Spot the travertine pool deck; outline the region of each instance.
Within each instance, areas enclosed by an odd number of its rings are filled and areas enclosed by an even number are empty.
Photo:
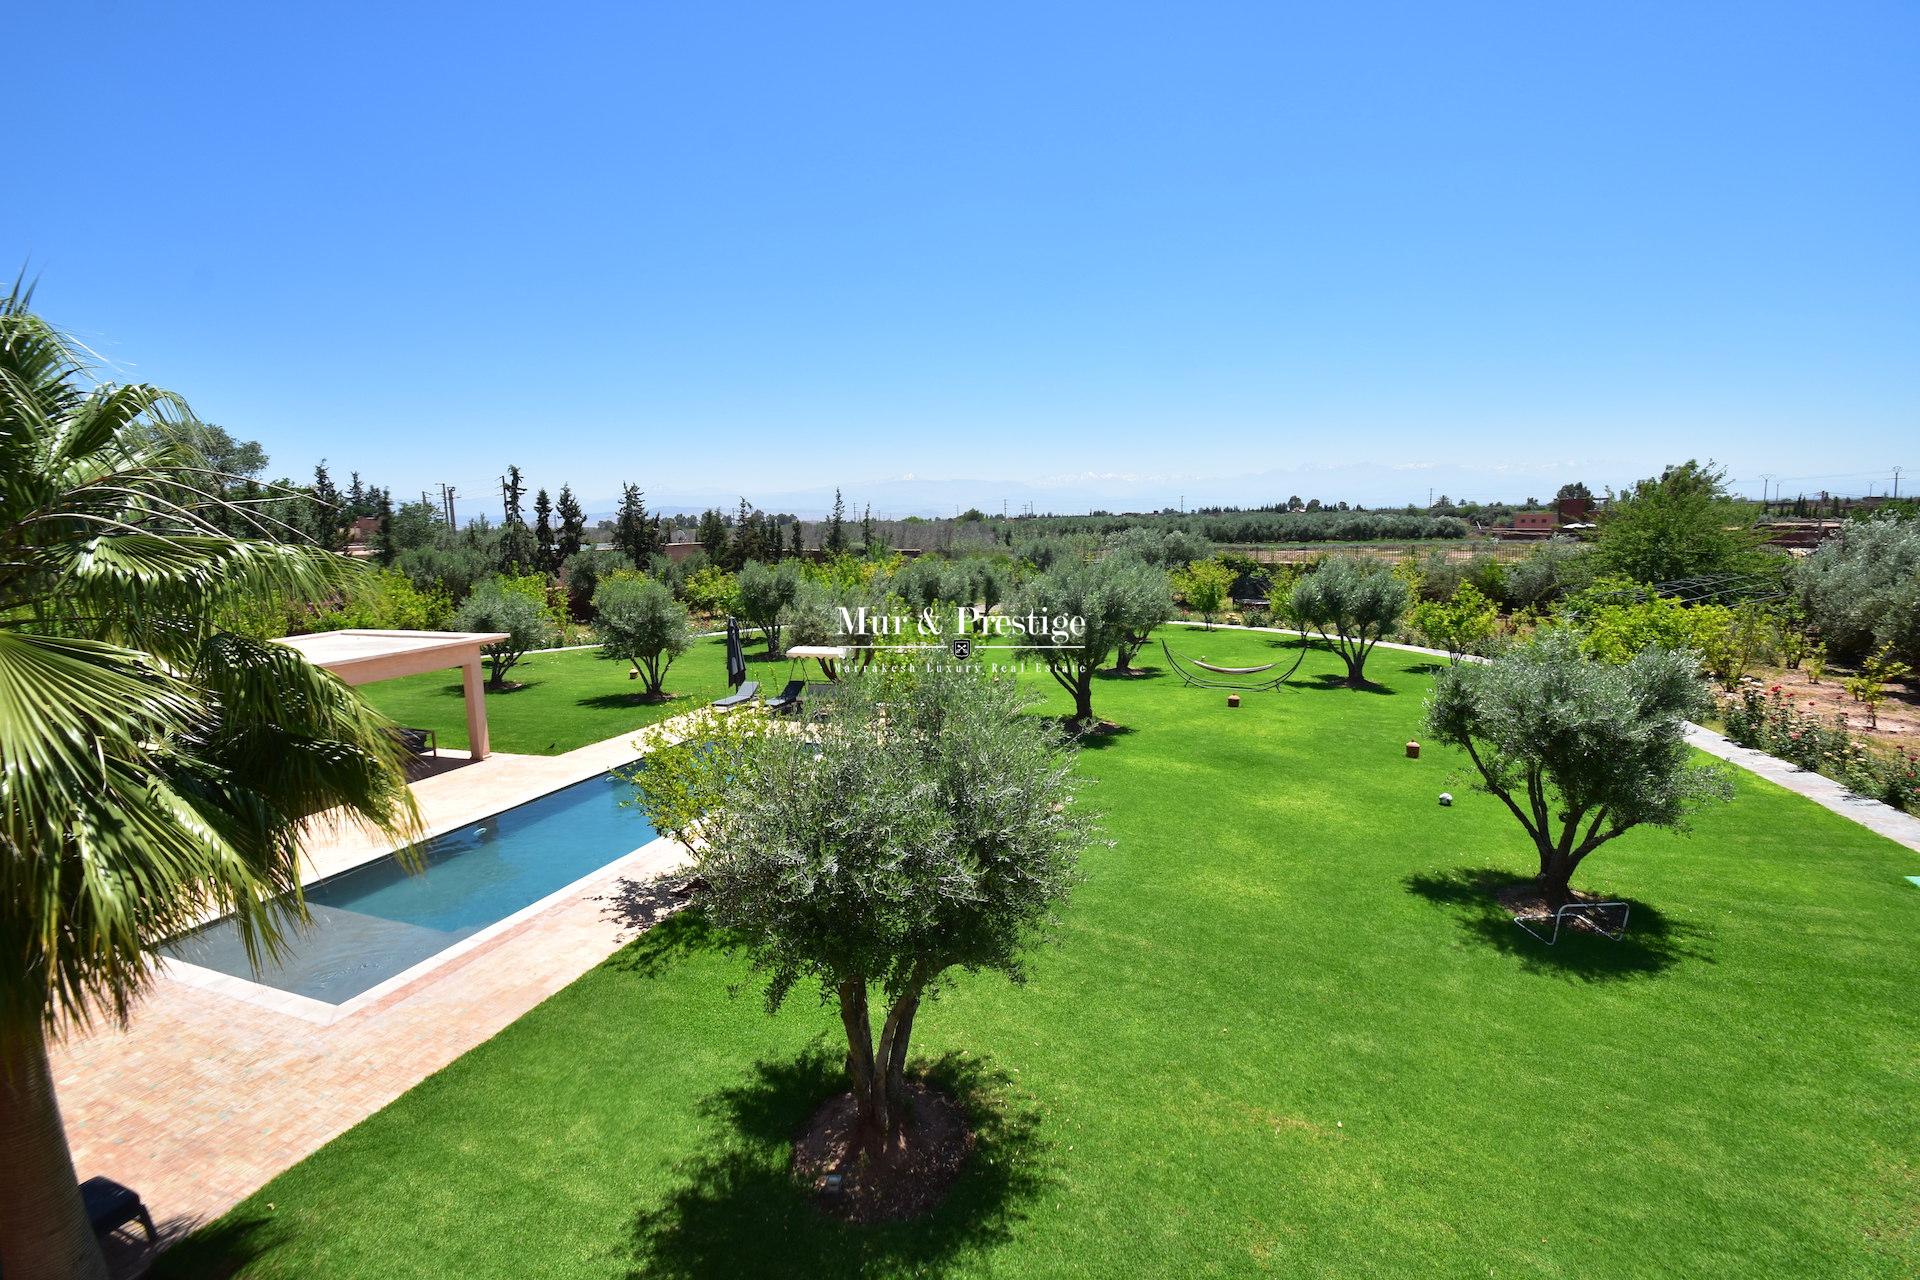
[[[514,918],[496,933],[326,1021],[275,1008],[274,993],[255,986],[243,996],[163,976],[124,1029],[103,1025],[57,1045],[52,1056],[63,1114],[80,1177],[104,1175],[139,1189],[168,1240],[229,1208],[271,1178],[497,1032],[611,954],[631,932],[609,905],[621,880],[645,880],[682,864],[685,851],[659,838]],[[447,761],[441,771],[413,785],[428,833],[443,832],[633,761],[649,737],[672,732],[670,723],[551,757],[496,754],[478,762]],[[357,830],[327,829],[307,843],[308,879],[334,873],[388,852],[388,846]]]

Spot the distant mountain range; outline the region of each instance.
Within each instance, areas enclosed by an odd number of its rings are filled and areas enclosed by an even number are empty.
[[[1034,479],[936,478],[904,475],[842,485],[848,516],[856,520],[869,503],[876,518],[940,517],[975,507],[991,515],[1084,513],[1091,510],[1128,511],[1275,504],[1294,496],[1375,507],[1422,506],[1444,494],[1454,500],[1522,502],[1530,497],[1549,501],[1560,484],[1582,479],[1596,492],[1630,483],[1638,475],[1617,463],[1552,463],[1500,466],[1416,462],[1396,465],[1362,464],[1260,471],[1236,476],[1133,475],[1114,473],[1090,473]],[[664,514],[697,513],[713,506],[731,514],[742,496],[741,492],[664,486],[646,491],[648,509]],[[745,493],[761,511],[794,513],[804,520],[825,519],[833,503],[834,485]],[[617,499],[592,503],[591,519],[610,518]]]

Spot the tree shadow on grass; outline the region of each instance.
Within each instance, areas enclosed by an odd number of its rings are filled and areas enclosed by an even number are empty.
[[[487,698],[495,698],[513,695],[540,687],[545,682],[538,679],[521,682],[513,680],[510,675],[508,683],[504,687],[496,688],[489,684],[483,684],[483,696]],[[435,695],[464,701],[464,688],[462,683],[457,681],[438,687],[435,691]]]
[[[509,679],[505,685],[497,687],[490,684],[485,686],[484,693],[488,698],[509,696],[529,691],[541,687],[545,682],[539,679],[523,681]]]
[[[223,1218],[205,1226],[166,1248],[145,1272],[121,1269],[118,1259],[113,1259],[113,1275],[142,1274],[154,1280],[224,1280],[250,1266],[283,1242],[284,1236],[266,1211],[243,1206]],[[163,1227],[163,1244],[170,1233]]]
[[[1121,740],[1138,732],[1135,727],[1102,721],[1090,728],[1084,728],[1070,717],[1052,718],[1052,723],[1058,728],[1065,739],[1077,748],[1087,750],[1104,750],[1119,744]]]
[[[626,927],[643,930],[636,938],[603,962],[608,967],[645,977],[657,976],[692,954],[725,949],[728,934],[714,926],[705,911],[696,905],[682,910],[673,905],[674,889],[663,883],[622,880],[602,913]]]
[[[1347,677],[1342,673],[1325,672],[1316,674],[1310,680],[1292,683],[1292,687],[1318,692],[1338,691],[1389,696],[1397,696],[1396,690],[1369,680],[1360,686],[1352,686],[1347,683]]]
[[[1126,683],[1143,682],[1165,678],[1168,673],[1160,666],[1133,666],[1124,671],[1111,668],[1103,668],[1095,673],[1095,679],[1102,681],[1114,681]]]
[[[577,699],[576,706],[605,710],[650,708],[689,698],[689,694],[668,692],[658,695],[652,695],[642,692],[594,695]]]
[[[931,1215],[909,1222],[856,1226],[823,1214],[790,1173],[791,1142],[821,1102],[846,1088],[841,1056],[820,1041],[796,1060],[756,1063],[745,1081],[709,1096],[699,1107],[714,1129],[704,1150],[680,1166],[681,1185],[636,1214],[632,1227],[630,1280],[703,1280],[740,1277],[936,1274],[963,1258],[1010,1238],[1029,1204],[1044,1187],[1038,1113],[1032,1105],[1014,1096],[1010,1076],[974,1058],[954,1054],[920,1066],[923,1077],[964,1104],[975,1135],[975,1151],[947,1199]]]
[[[1502,953],[1518,958],[1527,970],[1592,981],[1624,980],[1656,975],[1684,961],[1713,962],[1704,930],[1671,917],[1649,904],[1629,899],[1630,913],[1626,935],[1617,943],[1587,932],[1562,930],[1558,943],[1550,946],[1521,928],[1497,895],[1521,879],[1505,869],[1463,867],[1441,872],[1425,872],[1408,875],[1403,882],[1408,891],[1449,912],[1466,934]]]

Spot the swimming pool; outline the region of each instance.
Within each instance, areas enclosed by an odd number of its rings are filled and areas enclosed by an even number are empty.
[[[306,887],[310,924],[289,936],[280,960],[253,969],[232,919],[222,919],[171,941],[162,950],[176,959],[331,1004],[343,1003],[652,841],[656,833],[634,804],[635,787],[611,772],[578,783],[431,840],[423,850],[424,869],[411,873],[391,854]]]

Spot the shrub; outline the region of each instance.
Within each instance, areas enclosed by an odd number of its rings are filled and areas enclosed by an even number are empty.
[[[1912,668],[1893,657],[1890,647],[1884,645],[1864,663],[1859,675],[1846,681],[1845,687],[1853,698],[1867,707],[1870,727],[1877,727],[1877,710],[1886,698],[1886,683],[1900,680],[1912,674]]]
[[[1774,655],[1775,621],[1762,605],[1747,601],[1737,607],[1695,606],[1695,647],[1700,650],[1704,667],[1728,689],[1733,688],[1753,664],[1771,659]]]
[[[566,587],[569,612],[572,617],[583,621],[592,618],[594,597],[601,579],[614,574],[638,572],[638,567],[621,552],[587,547],[566,558],[561,567]]]
[[[442,590],[457,603],[464,600],[476,584],[495,573],[497,563],[491,547],[463,535],[444,535],[439,541],[400,552],[394,566],[407,576],[417,589],[424,591]]]
[[[789,645],[836,645],[852,643],[869,643],[866,638],[852,637],[846,632],[835,597],[825,585],[803,578],[785,616],[784,638]]]
[[[630,572],[605,577],[595,592],[593,603],[605,653],[626,660],[645,677],[647,695],[661,697],[664,679],[674,659],[690,647],[692,640],[689,612],[665,584]]]
[[[1496,603],[1506,598],[1506,569],[1497,559],[1483,552],[1459,560],[1442,551],[1434,550],[1417,562],[1415,581],[1409,583],[1423,601],[1449,601],[1463,584],[1471,584],[1484,597]]]
[[[1582,644],[1588,655],[1608,664],[1622,665],[1650,647],[1701,653],[1714,642],[1716,633],[1730,626],[1731,611],[1722,606],[1691,606],[1675,598],[1650,595],[1645,589],[1616,578],[1599,580],[1590,591],[1568,601],[1559,616],[1582,631]]]
[[[484,649],[489,659],[488,686],[496,690],[505,688],[505,675],[528,651],[549,644],[551,633],[550,615],[546,607],[523,590],[509,588],[503,579],[493,578],[480,582],[456,612],[454,620],[456,628],[463,631],[504,633],[507,638]]]
[[[1724,488],[1725,470],[1691,461],[1665,469],[1659,477],[1644,479],[1608,504],[1600,515],[1596,552],[1604,570],[1640,583],[1657,584],[1708,575],[1749,575],[1776,571],[1783,563],[1782,557],[1761,548],[1751,505],[1736,501]]]
[[[1886,515],[1850,526],[1825,542],[1795,568],[1795,593],[1811,624],[1835,657],[1858,659],[1877,646],[1888,646],[1898,659],[1920,666],[1920,523]]]
[[[379,629],[444,630],[451,624],[454,606],[450,595],[439,589],[419,590],[406,574],[390,569],[364,573],[346,598],[337,607],[311,619],[309,630],[326,631],[354,628]]]
[[[1859,794],[1910,812],[1920,812],[1920,758],[1905,750],[1882,755],[1850,732],[1843,714],[1831,726],[1794,708],[1778,684],[1765,691],[1751,684],[1721,704],[1721,717],[1729,739],[1838,781]]]
[[[1532,547],[1525,556],[1505,568],[1505,602],[1515,610],[1544,610],[1569,596],[1587,590],[1595,578],[1594,557],[1584,544],[1559,538]]]
[[[708,616],[716,615],[727,609],[735,599],[737,587],[735,577],[718,566],[710,564],[688,575],[682,587],[683,598],[692,610]]]
[[[1431,645],[1445,650],[1456,665],[1463,654],[1479,652],[1494,634],[1499,620],[1497,606],[1470,582],[1462,582],[1448,601],[1424,601],[1414,607],[1408,618],[1409,627]]]
[[[1206,626],[1210,628],[1213,620],[1230,601],[1230,593],[1235,577],[1233,570],[1216,561],[1200,561],[1175,572],[1171,579],[1173,592],[1185,601],[1188,608],[1201,615]]]

